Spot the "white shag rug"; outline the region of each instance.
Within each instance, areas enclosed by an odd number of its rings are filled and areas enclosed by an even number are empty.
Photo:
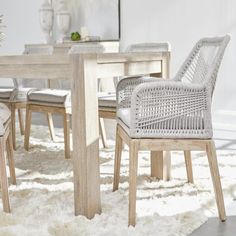
[[[168,182],[158,181],[149,177],[150,169],[150,160],[148,152],[140,152],[139,161],[137,204],[137,222],[136,227],[127,227],[128,217],[128,153],[127,148],[122,154],[121,179],[120,191],[112,192],[114,149],[114,142],[110,142],[112,148],[100,150],[100,158],[102,213],[89,220],[82,216],[74,217],[72,162],[64,159],[62,129],[56,129],[57,139],[55,143],[51,141],[47,132],[47,127],[32,126],[31,148],[29,152],[24,151],[22,137],[18,136],[18,149],[15,153],[15,161],[17,177],[17,186],[9,186],[12,214],[6,214],[2,212],[2,206],[0,202],[0,236],[26,236],[30,235],[39,236],[121,236],[147,236],[151,235],[166,236],[182,236],[187,235],[204,223],[209,216],[217,216],[217,211],[215,203],[207,160],[203,152],[193,152],[193,166],[195,185],[186,183],[186,175],[183,152],[172,152],[172,180]],[[236,153],[223,151],[217,152],[226,205],[233,201],[236,195]]]

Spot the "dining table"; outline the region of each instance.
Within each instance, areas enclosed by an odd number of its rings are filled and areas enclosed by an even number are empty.
[[[97,78],[112,78],[115,76],[128,76],[158,73],[162,78],[169,78],[170,52],[140,52],[124,53],[120,52],[114,53],[94,53],[90,52],[86,53],[86,47],[81,54],[80,49],[70,50],[70,53],[66,53],[47,55],[0,55],[0,78],[52,79],[51,80],[67,79],[71,80],[72,112],[72,131],[73,149],[72,154],[74,190],[74,205],[75,215],[83,215],[90,219],[96,214],[102,213],[101,204],[99,156],[99,135],[98,112],[97,83]],[[164,174],[168,175],[170,164],[170,160],[169,155],[162,157],[156,153],[152,153],[151,164],[152,175],[162,179]]]

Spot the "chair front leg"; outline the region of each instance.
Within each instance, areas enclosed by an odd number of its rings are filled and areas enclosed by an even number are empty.
[[[8,127],[10,128],[10,131],[6,142],[7,154],[8,162],[9,166],[9,170],[12,184],[15,185],[16,185],[16,179],[15,168],[13,152],[12,134],[11,128],[12,127]]]
[[[212,178],[212,180],[214,188],[215,196],[218,209],[219,217],[222,220],[220,221],[225,221],[226,219],[225,208],[223,195],[220,177],[217,160],[215,145],[213,140],[211,140],[207,145],[206,149],[208,160]]]
[[[113,187],[113,191],[114,191],[118,190],[119,186],[120,178],[120,168],[121,160],[122,148],[122,144],[123,142],[121,136],[119,134],[119,128],[117,124],[116,131],[116,141],[115,152],[114,169],[114,176]]]
[[[21,135],[24,135],[24,124],[23,113],[22,109],[18,109],[18,115],[19,123],[20,131]]]
[[[129,225],[135,226],[136,222],[136,200],[137,182],[137,178],[138,158],[138,141],[136,140],[131,140],[129,146],[129,220],[128,225],[131,226]]]

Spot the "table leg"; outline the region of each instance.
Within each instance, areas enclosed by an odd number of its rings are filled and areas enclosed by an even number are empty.
[[[171,166],[171,155],[169,151],[164,151],[166,152],[160,151],[151,151],[151,177],[155,177],[159,179],[162,179],[166,181],[170,180],[171,174],[171,170],[170,172]]]
[[[74,187],[75,215],[83,215],[90,219],[94,217],[95,214],[101,214],[100,183],[99,158],[99,139],[98,112],[97,89],[97,58],[96,54],[72,54],[70,60],[72,68],[72,126],[73,148]]]

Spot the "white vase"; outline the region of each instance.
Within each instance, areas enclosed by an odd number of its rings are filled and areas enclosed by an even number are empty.
[[[67,35],[68,32],[70,28],[70,14],[67,10],[64,0],[60,0],[58,5],[58,9],[56,15],[56,21],[59,33],[59,37],[58,42],[62,43],[64,39]]]
[[[39,10],[40,25],[43,32],[45,36],[45,42],[48,43],[52,43],[53,41],[52,36],[53,18],[53,9],[51,5],[48,0],[44,0],[44,1]]]

